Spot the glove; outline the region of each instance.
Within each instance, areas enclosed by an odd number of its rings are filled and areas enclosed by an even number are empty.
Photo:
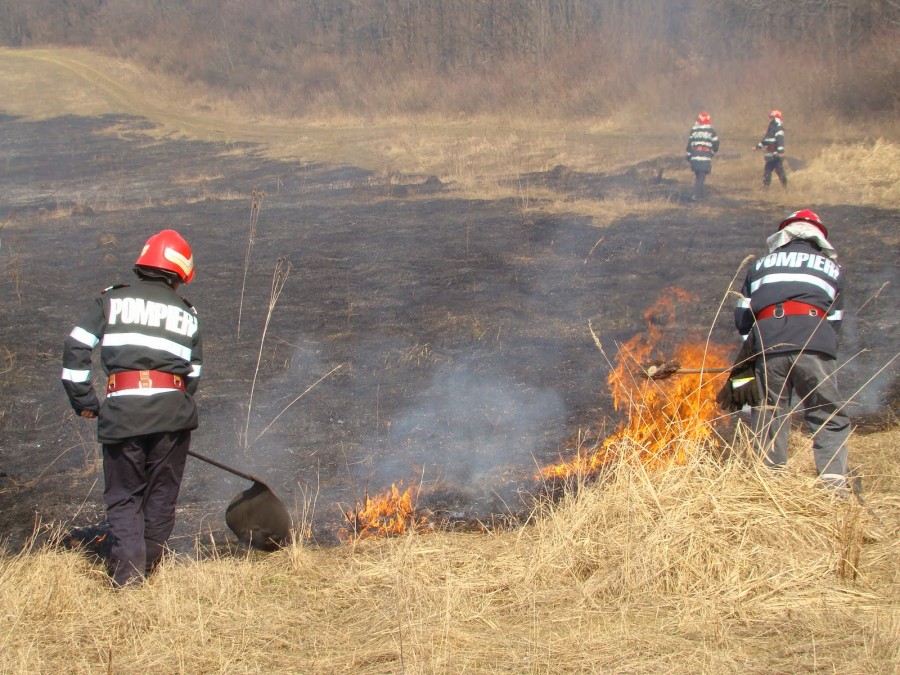
[[[758,357],[755,346],[755,339],[751,333],[743,342],[735,358],[728,378],[717,395],[716,400],[720,409],[729,412],[738,412],[746,405],[753,407],[759,405],[761,401],[760,388],[755,376],[755,362]]]
[[[735,405],[740,408],[746,405],[753,407],[759,405],[761,399],[757,382],[755,376],[755,370],[752,363],[745,364],[732,371],[728,383],[731,390],[731,397]]]
[[[746,405],[754,407],[760,404],[761,400],[760,389],[756,380],[752,340],[748,339],[744,343],[736,358],[728,379],[717,395],[716,400],[720,409],[729,412],[738,412]]]
[[[743,367],[738,371],[734,371],[729,377],[716,396],[716,401],[719,408],[726,412],[739,412],[746,405],[754,406],[759,404],[760,398],[755,376],[752,368]]]

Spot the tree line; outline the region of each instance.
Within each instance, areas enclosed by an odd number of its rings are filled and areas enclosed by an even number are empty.
[[[495,106],[510,108],[525,105],[573,115],[621,103],[657,82],[669,91],[679,83],[690,91],[702,76],[721,76],[722,64],[741,64],[748,77],[761,78],[765,69],[802,68],[828,86],[831,107],[851,115],[856,107],[885,112],[897,110],[900,73],[897,63],[900,4],[893,0],[0,0],[0,38],[6,46],[78,45],[92,47],[204,85],[253,98],[258,106],[277,112],[303,112],[318,105],[352,108],[459,106],[464,113]],[[452,83],[445,95],[429,96],[419,89]],[[776,86],[789,87],[785,72],[772,72]]]

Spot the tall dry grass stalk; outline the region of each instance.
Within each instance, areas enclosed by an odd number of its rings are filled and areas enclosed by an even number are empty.
[[[274,267],[267,310],[261,334],[258,355],[247,403],[247,412],[245,426],[242,433],[244,450],[249,447],[249,428],[256,383],[261,363],[265,340],[269,325],[275,306],[289,275],[292,265],[283,258],[279,258],[276,262]]]
[[[250,212],[247,245],[244,261],[242,281],[240,295],[236,335],[237,339],[240,339],[242,311],[247,277],[248,272],[257,230],[257,226],[265,193],[254,188],[251,195],[251,208]]]
[[[77,555],[51,546],[0,557],[0,670],[7,672],[146,672],[147,668],[169,672],[685,672],[891,672],[900,654],[900,601],[896,589],[897,537],[867,540],[868,517],[856,502],[835,499],[814,486],[814,476],[792,466],[777,478],[744,460],[746,448],[737,448],[723,465],[698,452],[688,464],[652,472],[639,462],[623,461],[604,482],[579,488],[558,502],[537,506],[533,524],[516,532],[480,535],[438,533],[367,542],[328,551],[295,546],[269,556],[215,557],[198,562],[168,561],[139,591],[109,591],[103,570]],[[895,535],[898,521],[896,503],[889,514]],[[885,502],[873,495],[876,509]]]

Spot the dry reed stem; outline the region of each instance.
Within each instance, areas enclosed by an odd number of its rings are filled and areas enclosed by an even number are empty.
[[[257,226],[265,193],[254,188],[251,194],[251,207],[248,221],[249,225],[247,243],[247,248],[245,254],[238,312],[236,335],[237,339],[240,340],[240,335],[242,312],[247,276],[257,232]]]
[[[254,394],[267,332],[275,306],[289,275],[291,268],[291,262],[285,263],[285,258],[279,258],[276,262],[274,267],[267,310],[260,338],[260,343],[257,360],[248,398],[246,421],[242,436],[244,449],[249,448],[249,428]]]

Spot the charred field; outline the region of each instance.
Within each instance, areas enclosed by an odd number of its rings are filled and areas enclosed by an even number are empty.
[[[760,253],[774,221],[784,212],[813,205],[829,224],[849,280],[840,383],[860,432],[895,421],[899,390],[895,365],[884,368],[897,354],[897,211],[843,204],[774,206],[771,200],[713,195],[717,209],[691,208],[689,183],[640,162],[605,175],[556,170],[509,179],[540,182],[574,197],[612,193],[635,202],[663,195],[672,208],[648,215],[639,208],[601,228],[585,215],[544,213],[513,199],[470,199],[428,175],[384,175],[360,168],[266,158],[254,145],[152,138],[149,121],[136,117],[113,115],[34,121],[3,115],[0,221],[0,357],[0,532],[7,547],[17,550],[39,525],[83,526],[102,520],[102,480],[93,424],[72,416],[59,381],[61,342],[94,296],[109,285],[129,282],[134,259],[147,237],[161,228],[177,228],[193,246],[197,263],[195,282],[181,290],[198,309],[204,338],[204,375],[200,390],[201,426],[194,436],[193,449],[264,478],[320,545],[334,543],[348,505],[401,481],[419,483],[432,502],[421,505],[459,521],[501,519],[527,509],[534,470],[566,455],[579,430],[598,435],[618,423],[606,383],[610,367],[591,339],[589,320],[610,352],[646,327],[645,310],[674,286],[693,297],[667,329],[659,354],[684,341],[712,341],[736,347],[729,301],[717,312],[739,264],[748,253]],[[224,508],[247,482],[191,459],[185,474],[173,546],[191,552],[198,537],[227,543]],[[284,284],[274,301],[273,283]]]

